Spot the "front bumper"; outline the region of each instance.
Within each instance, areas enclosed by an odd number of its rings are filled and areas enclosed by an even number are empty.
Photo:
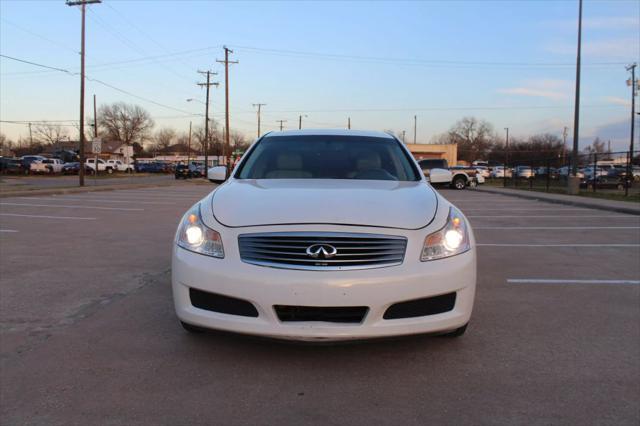
[[[202,327],[292,340],[347,340],[450,331],[467,324],[471,315],[475,293],[476,277],[476,249],[453,257],[429,262],[421,262],[409,253],[419,254],[419,244],[410,239],[403,265],[376,269],[333,271],[304,271],[272,268],[247,264],[234,255],[233,238],[224,242],[227,257],[220,259],[208,257],[185,250],[174,245],[172,267],[172,284],[176,314],[183,322]],[[279,320],[273,305],[313,306],[328,307],[366,306],[369,310],[361,323],[303,322],[284,322]],[[447,312],[427,316],[386,320],[383,316],[388,307],[395,303],[451,293],[456,291],[456,301],[453,309]],[[250,301],[259,313],[257,318],[226,314],[194,307],[190,301],[189,288]]]

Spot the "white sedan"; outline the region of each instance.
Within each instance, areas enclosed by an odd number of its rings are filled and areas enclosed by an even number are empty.
[[[254,144],[227,179],[225,167],[213,168],[208,178],[224,183],[187,211],[178,226],[173,247],[172,284],[176,314],[186,330],[216,329],[286,339],[319,341],[358,339],[426,333],[434,333],[458,336],[464,333],[471,316],[476,286],[476,255],[474,235],[464,215],[428,184],[410,153],[398,139],[385,133],[344,130],[303,130],[268,133]]]

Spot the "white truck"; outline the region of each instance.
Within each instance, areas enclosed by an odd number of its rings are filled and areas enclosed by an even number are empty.
[[[461,190],[467,187],[475,187],[480,183],[484,183],[484,179],[474,168],[468,167],[449,167],[446,159],[424,159],[417,162],[425,175],[433,185],[447,185],[457,190]]]
[[[134,173],[134,166],[131,164],[126,164],[120,160],[117,160],[111,159],[106,161],[106,166],[108,167],[110,166],[115,171],[130,173]]]
[[[45,173],[50,174],[61,173],[64,165],[63,161],[59,159],[44,158],[40,160],[35,161],[30,164],[30,173]]]
[[[105,161],[101,159],[97,159],[97,168],[96,165],[96,158],[87,158],[86,163],[87,167],[89,167],[95,175],[96,169],[96,167],[98,172],[106,171],[107,173],[111,174],[115,171],[114,170],[113,166],[108,166],[106,162]]]

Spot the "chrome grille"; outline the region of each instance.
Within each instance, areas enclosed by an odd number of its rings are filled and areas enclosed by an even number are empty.
[[[315,270],[333,270],[377,268],[398,265],[402,263],[406,248],[407,241],[406,237],[384,235],[351,233],[293,232],[285,233],[265,233],[243,234],[238,237],[240,254],[242,261],[247,263],[264,266],[292,269]]]

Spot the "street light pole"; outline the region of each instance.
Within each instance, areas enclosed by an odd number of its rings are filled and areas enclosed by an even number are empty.
[[[503,169],[503,186],[506,187],[507,167],[509,159],[508,157],[509,155],[509,128],[505,127],[506,134],[505,153],[505,163]]]
[[[583,1],[579,0],[578,32],[576,67],[575,95],[574,110],[573,141],[572,164],[571,174],[575,178],[577,177],[579,140],[579,123],[580,101],[580,82],[581,60],[581,44],[582,22],[582,7]]]

